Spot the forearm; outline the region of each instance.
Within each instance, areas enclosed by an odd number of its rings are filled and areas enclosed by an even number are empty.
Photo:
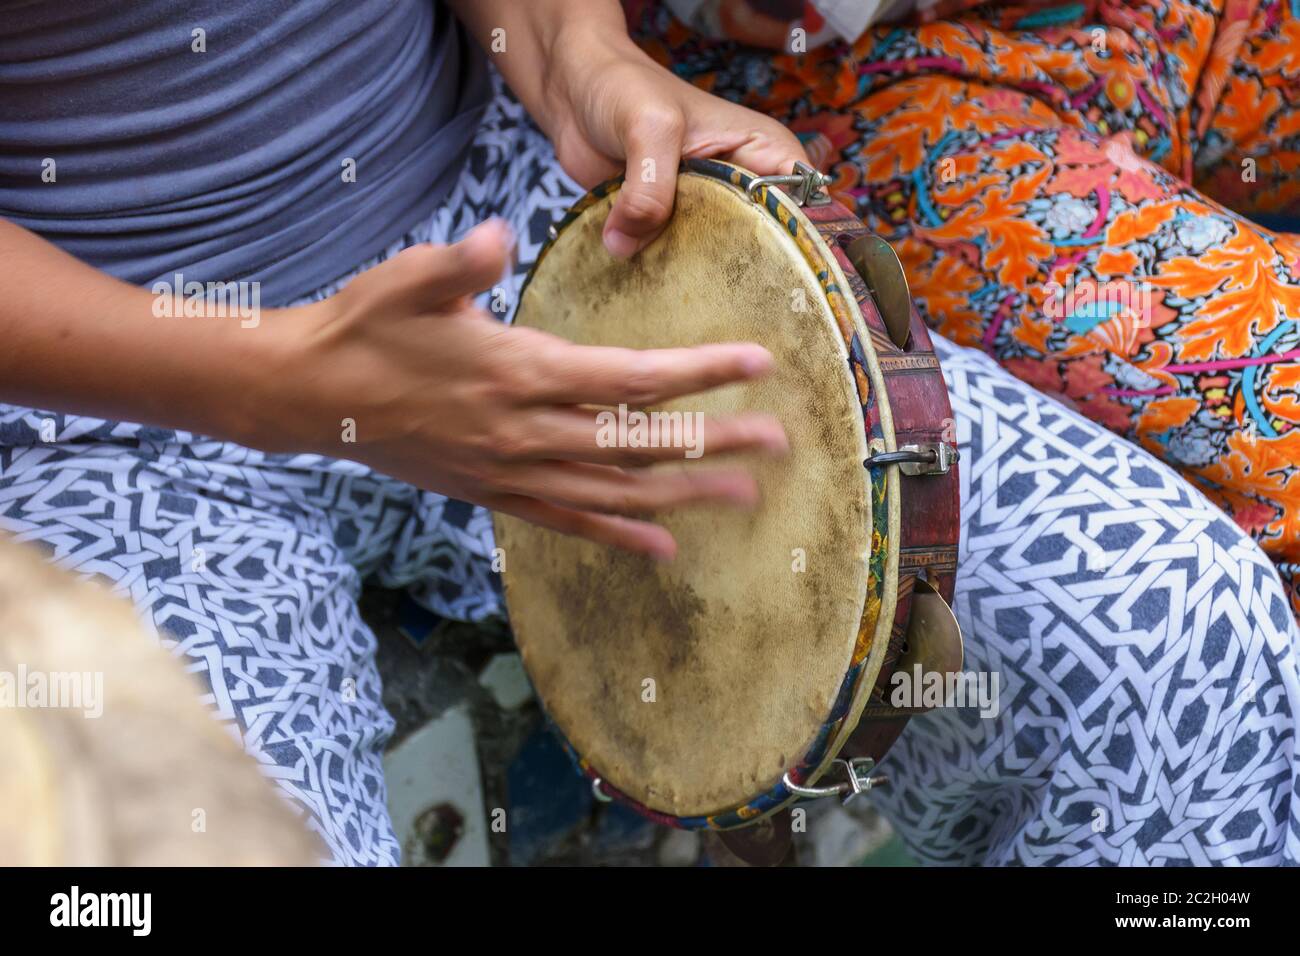
[[[242,327],[239,317],[156,317],[154,295],[148,290],[124,283],[79,261],[39,237],[0,218],[0,402],[189,430],[235,440],[250,439],[267,378],[275,377],[279,314],[270,309],[261,314],[257,327]]]
[[[565,120],[558,113],[572,91],[555,88],[564,81],[551,67],[557,59],[557,50],[567,44],[578,46],[593,61],[605,56],[639,54],[628,36],[622,8],[618,0],[449,0],[450,6],[491,58],[517,97],[544,131],[554,139],[557,125]]]

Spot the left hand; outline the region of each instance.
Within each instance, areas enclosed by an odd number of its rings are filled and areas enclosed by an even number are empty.
[[[726,159],[762,175],[789,173],[796,161],[810,162],[798,139],[778,121],[695,88],[657,64],[627,38],[574,30],[555,38],[543,90],[544,116],[539,118],[555,146],[563,170],[588,189],[623,170],[626,178],[604,228],[605,247],[616,257],[629,257],[649,244],[665,226],[673,210],[678,165],[683,157],[713,157]]]

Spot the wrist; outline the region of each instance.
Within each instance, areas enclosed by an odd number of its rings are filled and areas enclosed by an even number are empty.
[[[267,452],[317,452],[320,445],[316,428],[306,427],[311,418],[314,375],[320,367],[310,354],[312,344],[334,307],[331,300],[265,311],[257,328],[243,329],[228,339],[229,380],[222,393],[226,400],[213,410],[214,420],[210,434]]]
[[[548,134],[563,125],[571,122],[582,109],[583,102],[601,82],[602,73],[618,63],[647,58],[627,33],[621,15],[615,18],[597,16],[580,18],[571,16],[556,24],[546,33],[541,50],[544,81],[539,109],[544,116],[535,118]]]

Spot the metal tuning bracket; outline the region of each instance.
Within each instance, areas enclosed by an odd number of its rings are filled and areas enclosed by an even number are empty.
[[[831,769],[840,769],[845,777],[845,781],[829,786],[805,787],[791,782],[788,771],[782,778],[782,782],[791,793],[804,798],[819,798],[835,796],[843,796],[842,804],[846,805],[862,793],[877,787],[888,785],[888,778],[882,774],[871,776],[871,772],[875,766],[874,760],[868,757],[861,757],[848,760],[837,758],[832,762]]]
[[[747,186],[747,194],[751,200],[756,201],[756,192],[760,187],[780,185],[788,187],[791,194],[800,206],[816,206],[828,204],[832,199],[827,191],[831,181],[830,177],[818,171],[806,163],[799,161],[794,164],[793,174],[761,176],[753,178]]]
[[[959,459],[959,453],[955,446],[942,442],[922,442],[922,443],[902,445],[897,451],[877,453],[865,459],[863,463],[867,468],[897,464],[902,473],[909,476],[926,476],[947,474]]]

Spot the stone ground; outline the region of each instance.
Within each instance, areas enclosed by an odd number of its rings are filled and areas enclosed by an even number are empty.
[[[597,802],[544,722],[505,625],[475,626],[435,619],[395,592],[371,589],[363,596],[362,611],[377,633],[385,703],[398,724],[386,756],[390,808],[408,865],[548,865],[581,864],[647,866],[705,866],[699,835],[655,826],[622,807]],[[913,865],[898,840],[864,799],[847,809],[825,800],[808,804],[807,832],[796,837],[800,865]]]

